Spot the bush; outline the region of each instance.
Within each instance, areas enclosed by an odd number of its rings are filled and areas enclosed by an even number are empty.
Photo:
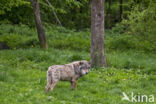
[[[2,42],[6,43],[9,48],[11,49],[24,48],[29,48],[27,47],[31,48],[29,47],[33,48],[33,47],[38,45],[39,43],[37,40],[37,39],[30,37],[28,39],[28,37],[24,35],[14,34],[7,34],[9,35],[4,35],[0,36],[0,42]]]
[[[17,34],[8,34],[10,35],[5,35],[1,36],[0,41],[2,42],[6,42],[9,47],[9,48],[14,49],[19,48],[20,45],[22,41],[20,40],[22,40],[22,36]]]
[[[52,47],[59,49],[69,49],[79,51],[85,51],[89,52],[90,50],[90,42],[85,40],[86,39],[78,39],[75,37],[68,37],[70,38],[66,38],[61,40],[54,40],[50,42],[52,43],[50,43]]]
[[[139,41],[141,40],[137,38],[136,37],[131,35],[122,34],[120,35],[114,36],[116,35],[109,37],[107,37],[105,41],[106,47],[107,49],[114,50],[126,51],[127,50],[134,50],[148,52],[154,52],[156,49],[156,47],[150,42],[146,40]]]
[[[90,32],[89,30],[78,32],[77,32],[74,30],[68,30],[68,29],[52,25],[45,24],[46,28],[46,31],[47,39],[49,47],[52,47],[58,49],[68,49],[78,51],[84,51],[89,52],[90,50]],[[24,25],[17,25],[13,26],[8,24],[3,24],[1,25],[0,26],[0,48],[4,45],[9,48],[11,49],[24,48],[28,48],[39,47],[39,41],[37,35],[37,34],[34,28],[29,28],[28,26]],[[108,30],[106,32],[106,37],[105,42],[106,50],[109,51],[118,50],[122,51],[133,50],[149,52],[150,51],[154,51],[155,49],[155,45],[150,42],[146,40],[141,41],[140,39],[135,37],[136,36],[124,34],[120,34],[120,28],[117,32],[118,28],[112,30],[114,31]]]
[[[141,42],[144,46],[145,44],[146,49],[145,50],[156,50],[156,28],[155,30],[156,22],[155,20],[156,16],[156,5],[155,1],[151,0],[148,3],[146,0],[146,6],[142,4],[139,4],[134,7],[130,13],[128,17],[128,18],[123,20],[122,23],[124,26],[125,28],[126,26],[125,34],[131,35],[135,37],[141,41],[138,42]],[[150,45],[152,45],[152,49],[149,49]],[[142,42],[143,41],[145,42]],[[147,48],[148,46],[148,49]]]
[[[7,47],[11,49],[24,48],[32,47],[32,48],[36,46],[39,46],[39,41],[38,43],[37,35],[34,29],[30,29],[28,26],[24,25],[17,25],[13,26],[8,24],[3,24],[1,25],[0,26],[0,43],[5,43]]]

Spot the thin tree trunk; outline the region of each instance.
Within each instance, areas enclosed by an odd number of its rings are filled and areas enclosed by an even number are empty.
[[[106,61],[106,59],[104,49],[104,0],[91,0],[91,65],[95,67],[101,67],[105,66],[105,67],[107,66]]]
[[[119,22],[123,21],[122,20],[122,16],[123,8],[122,9],[123,2],[124,1],[120,0],[120,5],[119,18]]]
[[[36,28],[38,33],[38,37],[40,42],[40,47],[43,48],[47,49],[48,47],[46,39],[45,31],[42,25],[42,22],[40,16],[40,9],[39,4],[37,0],[30,0],[31,2],[31,3],[33,10],[35,18]]]
[[[59,19],[56,14],[52,5],[49,1],[50,0],[46,0],[47,4],[52,8],[52,11],[56,19],[56,21],[61,27],[62,25]]]
[[[108,0],[108,5],[109,3],[108,9],[110,12],[111,8],[111,0]]]

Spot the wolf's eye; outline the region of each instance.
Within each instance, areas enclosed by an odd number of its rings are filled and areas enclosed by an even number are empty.
[[[80,69],[81,70],[84,68],[81,66]]]

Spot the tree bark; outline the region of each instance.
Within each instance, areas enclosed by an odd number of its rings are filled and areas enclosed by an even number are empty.
[[[30,0],[31,2],[31,3],[33,10],[35,18],[35,22],[38,35],[38,36],[40,43],[40,47],[43,48],[47,49],[48,47],[46,39],[46,36],[44,28],[43,28],[41,19],[40,14],[40,9],[39,4],[37,0]]]
[[[94,67],[103,67],[103,66],[107,67],[106,60],[105,52],[104,51],[104,0],[91,0],[91,65]]]

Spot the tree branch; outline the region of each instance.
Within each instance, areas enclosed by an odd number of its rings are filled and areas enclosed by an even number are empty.
[[[58,17],[57,16],[55,10],[54,12],[54,7],[52,5],[49,1],[50,0],[45,0],[47,3],[52,9],[52,11],[56,19],[56,21],[61,27],[62,25]]]

